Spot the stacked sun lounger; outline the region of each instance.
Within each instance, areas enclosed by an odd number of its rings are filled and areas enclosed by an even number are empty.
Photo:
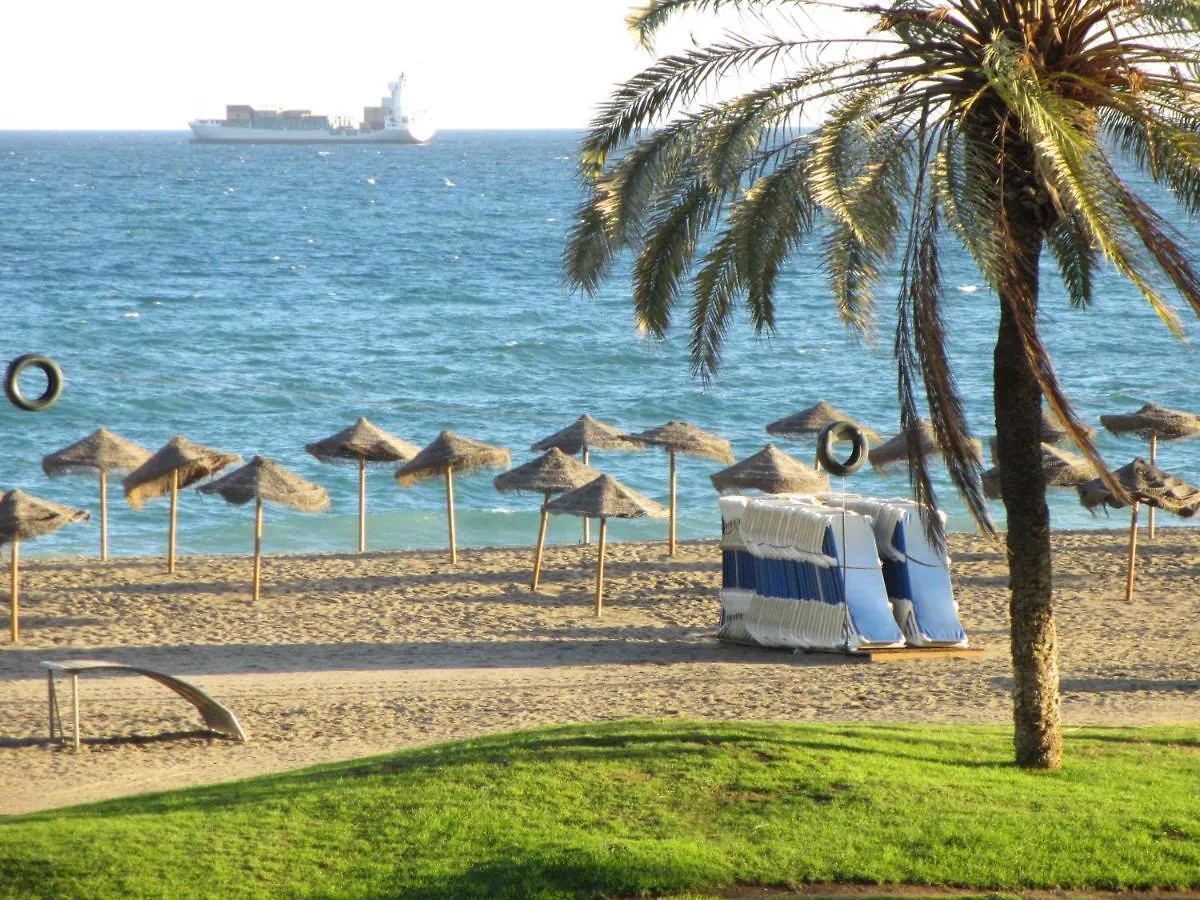
[[[892,616],[870,521],[854,511],[826,506],[810,496],[779,495],[767,498],[721,497],[723,528],[722,639],[784,648],[847,651],[903,646],[904,638]]]
[[[960,621],[951,583],[948,556],[931,545],[928,539],[920,505],[908,499],[882,500],[852,496],[842,497],[830,494],[821,496],[823,502],[836,506],[844,502],[846,508],[867,517],[872,523],[888,596],[896,619],[908,645],[922,647],[966,647],[969,642]]]

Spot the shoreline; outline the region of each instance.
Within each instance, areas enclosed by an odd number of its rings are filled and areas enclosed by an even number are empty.
[[[807,656],[716,642],[720,555],[716,540],[680,542],[678,556],[668,560],[664,543],[609,543],[604,619],[592,616],[595,545],[548,545],[540,593],[529,594],[532,547],[463,548],[456,568],[443,550],[279,554],[264,557],[262,599],[255,605],[249,597],[251,559],[237,555],[180,557],[177,575],[170,576],[161,557],[36,558],[22,566],[22,645],[0,644],[0,815],[298,768],[413,746],[544,724],[595,721],[629,716],[842,722],[1011,723],[1006,574],[1001,545],[976,535],[950,534],[951,572],[967,634],[987,651],[979,658],[901,660],[871,664],[824,654]],[[1064,721],[1067,726],[1200,722],[1200,661],[1186,651],[1200,640],[1200,551],[1187,528],[1160,528],[1155,542],[1140,541],[1136,602],[1122,602],[1127,529],[1053,532]],[[192,707],[148,679],[123,674],[80,677],[83,752],[47,744],[46,678],[41,659],[100,658],[158,669],[193,681],[234,712],[251,738],[246,745],[196,734],[203,727]],[[69,707],[69,686],[60,687],[60,706]]]

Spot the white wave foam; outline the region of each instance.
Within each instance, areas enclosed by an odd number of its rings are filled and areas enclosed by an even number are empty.
[[[135,311],[129,311],[122,313],[122,317],[129,319],[135,319],[140,318],[140,313]]]
[[[974,293],[978,290],[978,286],[974,284],[964,284],[958,286],[958,291],[965,293]]]

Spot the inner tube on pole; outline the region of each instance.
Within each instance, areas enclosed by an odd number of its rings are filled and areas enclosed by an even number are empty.
[[[44,410],[55,403],[61,394],[64,380],[62,370],[54,360],[47,356],[39,354],[25,354],[11,361],[7,367],[4,383],[4,392],[10,402],[19,409],[32,412]],[[24,395],[21,390],[19,380],[23,371],[31,367],[39,368],[47,378],[46,390],[39,396],[31,398]]]
[[[847,421],[837,421],[825,426],[818,435],[816,457],[821,466],[832,475],[845,477],[858,472],[867,459],[869,446],[866,438],[858,427]],[[833,453],[833,444],[848,440],[852,445],[850,456],[843,462]]]

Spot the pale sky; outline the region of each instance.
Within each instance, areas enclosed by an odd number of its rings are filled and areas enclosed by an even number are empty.
[[[429,109],[438,128],[569,128],[585,126],[613,87],[652,61],[627,30],[623,17],[636,0],[275,0],[205,0],[200,4],[155,0],[9,0],[5,3],[3,48],[0,52],[0,130],[186,130],[189,118],[223,118],[226,104],[245,103],[263,108],[296,107],[359,119],[362,106],[377,104],[401,69],[408,73],[411,94]],[[679,49],[693,33],[681,29],[660,39],[659,50]],[[712,28],[695,36],[708,41],[721,30]]]

